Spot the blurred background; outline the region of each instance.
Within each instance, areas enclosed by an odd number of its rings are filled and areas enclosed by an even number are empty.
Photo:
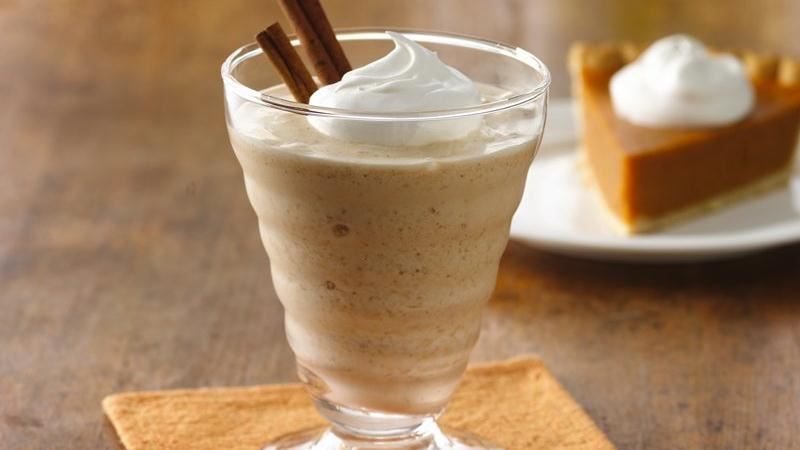
[[[39,87],[84,89],[91,84],[125,86],[125,65],[118,58],[134,59],[152,71],[153,81],[164,76],[168,66],[177,81],[183,67],[206,71],[206,83],[202,91],[187,89],[187,93],[208,95],[210,90],[219,91],[217,65],[230,50],[251,39],[255,32],[279,18],[287,30],[291,29],[272,0],[217,1],[213,0],[64,0],[47,2],[28,0],[0,0],[0,24],[3,34],[1,64],[4,71],[0,86],[8,90],[14,79],[36,81]],[[712,45],[800,54],[800,2],[793,0],[654,0],[327,0],[324,4],[335,27],[374,26],[423,28],[475,35],[521,46],[537,54],[551,69],[554,76],[553,93],[557,96],[568,95],[564,53],[573,40],[624,39],[645,42],[676,32],[689,33]],[[204,65],[172,64],[178,58],[202,60]]]

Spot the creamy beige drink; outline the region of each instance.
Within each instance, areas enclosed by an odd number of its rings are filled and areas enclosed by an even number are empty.
[[[388,146],[347,142],[321,134],[300,115],[244,105],[232,114],[232,144],[243,169],[248,196],[258,216],[262,241],[270,259],[273,282],[284,307],[287,336],[301,367],[318,376],[318,396],[345,405],[395,413],[436,413],[443,407],[458,382],[480,331],[481,311],[493,290],[500,257],[507,243],[510,220],[520,200],[527,172],[537,147],[540,113],[532,108],[507,111],[484,117],[477,129],[463,138],[417,146]]]
[[[223,65],[227,121],[232,145],[243,170],[248,197],[258,217],[261,239],[269,256],[274,286],[284,307],[286,334],[297,359],[299,376],[312,395],[316,409],[331,423],[327,430],[303,430],[272,441],[264,450],[498,450],[497,446],[464,432],[442,431],[435,422],[458,384],[480,331],[482,311],[494,287],[499,261],[507,242],[511,218],[521,198],[525,180],[543,131],[549,75],[543,64],[524,50],[490,42],[442,34],[418,32],[404,35],[387,31],[356,31],[337,34],[340,40],[354,43],[352,48],[386,56],[358,65],[318,88],[301,69],[285,71],[299,63],[286,37],[273,24],[258,42],[287,84],[264,90],[264,78],[257,75],[253,45],[240,48]],[[444,61],[461,62],[471,78]],[[395,48],[385,55],[386,40],[394,41]],[[289,101],[289,89],[297,101]]]

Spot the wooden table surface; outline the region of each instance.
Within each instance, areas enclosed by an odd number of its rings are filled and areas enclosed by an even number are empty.
[[[131,390],[266,383],[293,380],[292,356],[283,336],[282,317],[237,164],[228,144],[223,119],[219,65],[225,55],[278,15],[270,1],[63,0],[58,2],[0,0],[0,357],[0,449],[98,449],[118,446],[100,410],[100,400],[109,393]],[[606,264],[552,256],[511,242],[474,359],[491,360],[529,352],[537,353],[620,449],[790,449],[800,445],[800,245],[728,262],[667,267]],[[649,10],[637,2],[611,2],[589,9],[585,2],[461,1],[353,2],[329,0],[328,9],[335,25],[403,25],[479,34],[525,46],[542,55],[553,69],[555,95],[567,94],[562,55],[572,38],[621,36],[646,39],[680,28],[721,43],[798,51],[798,6],[789,1],[750,2],[655,2]]]

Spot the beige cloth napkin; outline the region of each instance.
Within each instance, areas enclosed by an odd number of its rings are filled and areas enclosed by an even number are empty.
[[[296,384],[230,388],[215,388],[114,394],[103,399],[103,407],[126,450],[220,450],[257,450],[268,441],[287,433],[323,424],[302,387]],[[582,409],[559,384],[539,360],[531,358],[519,358],[503,362],[473,367],[469,369],[441,421],[444,425],[476,434],[509,450],[567,449],[572,450],[614,450],[613,446]]]

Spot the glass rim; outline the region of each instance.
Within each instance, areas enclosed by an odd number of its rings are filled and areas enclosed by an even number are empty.
[[[541,60],[526,50],[486,39],[451,33],[429,31],[405,28],[395,28],[389,29],[369,27],[370,28],[344,28],[336,30],[336,37],[343,42],[351,41],[392,40],[386,31],[396,31],[417,42],[439,44],[484,51],[511,58],[524,64],[541,75],[542,79],[531,89],[506,98],[468,107],[430,111],[396,113],[374,112],[367,112],[336,108],[314,106],[266,94],[244,85],[233,75],[233,71],[241,64],[254,57],[262,57],[262,51],[255,41],[239,47],[226,58],[221,67],[221,75],[225,86],[247,101],[292,113],[341,119],[372,121],[409,121],[454,119],[477,115],[484,115],[505,110],[537,100],[546,93],[551,81],[549,70]],[[292,36],[291,43],[296,46],[300,43],[297,38]]]

